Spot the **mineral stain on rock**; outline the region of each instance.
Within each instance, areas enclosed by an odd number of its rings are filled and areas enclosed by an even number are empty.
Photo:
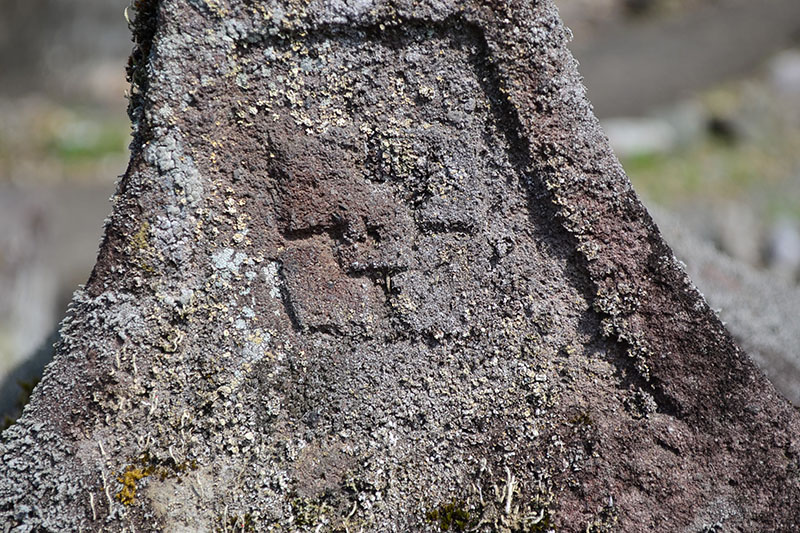
[[[790,530],[798,526],[798,417],[739,351],[680,268],[635,196],[591,114],[566,44],[568,37],[551,2],[279,2],[166,0],[137,3],[131,113],[136,129],[130,167],[122,180],[95,271],[75,300],[58,355],[21,420],[3,435],[0,516],[10,527],[49,530],[83,529],[313,531],[698,531],[721,524],[734,530]],[[157,464],[194,465],[167,478],[136,478],[136,497],[120,502],[120,472],[144,454]],[[129,236],[147,251],[146,269]]]

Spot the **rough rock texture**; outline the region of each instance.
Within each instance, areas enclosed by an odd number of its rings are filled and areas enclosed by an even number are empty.
[[[282,1],[137,1],[130,112],[136,128],[129,168],[121,182],[96,267],[85,289],[76,294],[57,355],[21,419],[3,435],[0,515],[7,530],[354,531],[789,531],[800,527],[798,415],[741,352],[681,269],[634,193],[594,119],[566,44],[568,37],[551,2]]]

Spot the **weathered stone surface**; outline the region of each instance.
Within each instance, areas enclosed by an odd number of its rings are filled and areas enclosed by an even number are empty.
[[[25,530],[308,531],[707,531],[719,529],[786,532],[798,527],[798,416],[737,347],[683,272],[630,187],[585,99],[557,12],[551,2],[280,1],[137,1],[131,113],[136,129],[130,166],[121,182],[96,267],[85,289],[76,294],[57,355],[20,421],[3,435],[0,514],[9,528]]]

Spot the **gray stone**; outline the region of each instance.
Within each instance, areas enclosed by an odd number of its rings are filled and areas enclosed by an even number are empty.
[[[795,218],[785,216],[778,219],[774,224],[769,234],[767,259],[769,266],[773,271],[791,281],[795,281],[800,273],[800,222]]]
[[[656,154],[661,155],[671,152],[678,146],[679,139],[675,128],[666,121],[658,118],[619,118],[603,120],[603,127],[616,154],[621,158]]]
[[[712,220],[715,243],[719,249],[736,260],[753,266],[760,265],[763,249],[763,227],[752,207],[740,202],[721,202],[709,210]]]
[[[770,68],[771,82],[776,89],[782,92],[795,95],[800,94],[800,50],[787,50],[777,55],[770,63]]]

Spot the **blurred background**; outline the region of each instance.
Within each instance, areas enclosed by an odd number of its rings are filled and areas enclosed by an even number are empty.
[[[579,62],[591,102],[629,176],[694,281],[741,344],[787,397],[800,406],[800,56],[800,0],[555,0],[566,23],[575,33],[571,48]],[[0,420],[30,388],[51,352],[55,329],[75,288],[89,278],[117,177],[125,171],[130,129],[126,111],[124,69],[131,46],[124,10],[128,0],[0,0]]]

